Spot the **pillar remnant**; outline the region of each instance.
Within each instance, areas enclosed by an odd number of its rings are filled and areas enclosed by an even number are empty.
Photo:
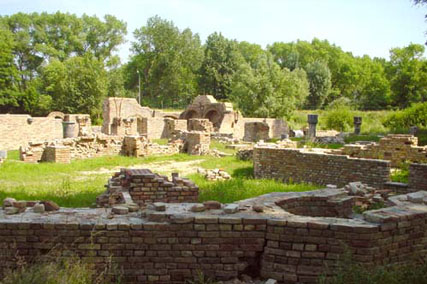
[[[74,121],[64,121],[62,122],[63,128],[63,137],[66,138],[71,138],[75,137],[74,133],[75,123]]]
[[[410,135],[416,136],[418,132],[418,130],[419,130],[417,126],[411,126],[409,129],[409,134],[412,134]]]
[[[359,135],[360,135],[361,130],[362,118],[363,117],[355,116],[354,119],[354,134]]]
[[[307,135],[308,139],[314,139],[316,136],[316,126],[318,122],[318,115],[316,114],[308,114],[308,121],[309,127]]]

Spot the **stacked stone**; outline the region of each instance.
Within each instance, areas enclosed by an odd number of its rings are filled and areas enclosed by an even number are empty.
[[[236,158],[240,160],[246,161],[254,159],[253,158],[253,149],[240,149],[236,154]]]
[[[198,171],[198,173],[203,175],[206,180],[213,181],[227,180],[231,179],[231,175],[221,169],[217,169],[207,170],[199,168]]]
[[[336,197],[332,199],[325,196],[300,196],[302,197],[297,197],[285,199],[275,204],[277,204],[285,210],[295,215],[318,217],[330,217],[349,218],[353,213],[353,207],[355,204],[355,200],[351,197],[346,196]]]
[[[50,146],[46,147],[44,152],[43,161],[49,162],[60,163],[71,163],[71,155],[70,148],[65,146]]]
[[[45,148],[47,144],[46,142],[36,141],[30,141],[27,146],[21,146],[19,149],[20,156],[20,160],[29,163],[36,163],[43,160],[42,159]]]
[[[97,206],[104,206],[123,202],[121,192],[129,192],[131,198],[133,202],[141,206],[147,203],[162,202],[170,203],[193,202],[197,202],[198,196],[198,187],[190,180],[174,175],[171,181],[165,176],[153,173],[148,169],[123,169],[119,172],[114,174],[112,178],[106,186],[107,187],[107,191],[97,199]]]
[[[333,184],[339,186],[343,186],[351,182],[358,181],[373,187],[382,188],[383,184],[389,181],[390,177],[390,161],[368,159],[350,158],[346,156],[304,151],[300,149],[290,149],[275,147],[269,144],[265,146],[261,145],[257,145],[254,149],[254,174],[256,178],[272,178],[286,182],[290,181],[299,182],[304,182],[322,185]]]
[[[209,153],[210,143],[210,133],[206,132],[195,131],[191,131],[186,134],[185,146],[184,146],[186,149],[188,154],[193,155],[204,155]]]
[[[408,183],[409,188],[413,191],[422,190],[426,190],[427,192],[427,164],[410,164],[409,169],[409,175],[408,179],[409,185]]]
[[[427,146],[418,146],[418,138],[412,135],[400,134],[390,134],[380,139],[379,143],[371,143],[367,145],[346,145],[341,149],[334,152],[354,157],[380,159],[390,160],[393,167],[398,167],[403,163],[409,161],[419,163],[427,162]]]
[[[209,121],[209,119],[200,119],[192,118],[188,120],[188,131],[196,131],[207,132],[209,133],[214,132],[214,128],[212,122]]]

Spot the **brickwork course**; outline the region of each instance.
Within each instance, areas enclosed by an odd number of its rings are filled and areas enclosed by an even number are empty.
[[[92,209],[86,208],[76,209],[62,208],[55,212],[35,213],[31,207],[16,215],[6,215],[4,210],[0,208],[0,275],[10,268],[16,267],[19,261],[28,261],[53,249],[60,252],[65,257],[73,252],[87,262],[99,265],[111,261],[124,273],[122,278],[125,283],[182,283],[195,277],[201,272],[216,280],[230,280],[245,274],[275,279],[280,283],[316,283],[319,275],[333,273],[338,261],[345,252],[345,246],[353,252],[353,260],[365,265],[399,263],[406,263],[415,257],[427,254],[427,192],[422,191],[390,198],[391,207],[364,212],[363,218],[354,219],[333,217],[326,203],[335,201],[348,204],[344,197],[348,193],[343,189],[326,189],[301,193],[273,193],[235,203],[215,206],[211,203],[197,205],[204,212],[194,212],[195,203],[167,204],[156,209],[148,207],[139,211],[122,215],[112,214],[109,208]],[[283,209],[292,203],[294,210],[317,204],[316,217],[296,215]],[[299,213],[311,214],[312,210],[298,209]]]
[[[390,160],[392,167],[398,167],[407,162],[420,163],[427,163],[427,146],[418,146],[418,138],[412,135],[396,134],[390,134],[385,137],[380,139],[379,143],[371,143],[367,145],[347,144],[341,149],[333,151],[336,153],[347,155],[353,157],[377,159]]]
[[[342,155],[331,154],[324,152],[314,152],[304,149],[299,149],[283,148],[277,145],[268,144],[264,145],[261,144],[254,147],[253,159],[254,167],[254,174],[256,178],[270,178],[287,182],[303,182],[321,185],[333,184],[339,186],[343,186],[350,182],[360,181],[369,185],[380,188],[390,180],[390,161],[358,158],[352,158]]]

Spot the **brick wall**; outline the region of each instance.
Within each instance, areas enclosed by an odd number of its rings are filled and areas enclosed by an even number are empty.
[[[62,120],[51,117],[32,117],[28,115],[18,115],[0,114],[0,150],[17,150],[20,146],[25,144],[29,141],[40,140],[51,140],[61,138],[63,138]],[[33,120],[29,124],[29,119]]]
[[[427,204],[416,204],[407,201],[403,204],[364,213],[364,219],[352,219],[297,216],[286,212],[277,205],[285,198],[297,195],[338,197],[344,193],[338,189],[301,193],[275,193],[239,202],[240,211],[230,215],[222,209],[195,213],[190,210],[194,204],[167,204],[164,212],[147,209],[125,215],[111,215],[110,209],[70,209],[64,208],[52,213],[35,214],[29,209],[23,213],[5,216],[0,208],[0,276],[9,268],[15,267],[18,261],[31,261],[36,255],[48,253],[52,249],[68,255],[73,252],[89,263],[96,263],[98,267],[111,260],[123,273],[123,282],[156,283],[182,283],[194,277],[201,271],[206,275],[217,280],[229,280],[245,274],[275,279],[282,283],[316,283],[318,275],[333,273],[338,260],[343,256],[345,247],[352,251],[354,261],[368,265],[410,262],[417,255],[425,256],[427,252]],[[268,206],[268,212],[257,213],[252,210],[254,204]],[[406,199],[397,195],[398,200]]]
[[[416,164],[412,163],[414,164],[410,164],[409,169],[408,185],[411,190],[426,190],[427,192],[427,164]]]
[[[368,159],[350,158],[346,156],[304,151],[297,149],[291,149],[270,147],[256,146],[254,149],[254,173],[256,178],[272,178],[286,182],[290,181],[299,182],[304,182],[322,185],[333,184],[338,186],[342,186],[350,182],[360,181],[371,186],[381,188],[384,183],[389,181],[390,177],[390,161]]]

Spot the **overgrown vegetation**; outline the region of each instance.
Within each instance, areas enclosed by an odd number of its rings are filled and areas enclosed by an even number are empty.
[[[427,260],[425,256],[421,256],[417,259],[413,259],[409,264],[400,264],[369,266],[354,261],[350,252],[347,250],[338,263],[337,267],[326,269],[326,273],[320,277],[318,283],[321,284],[345,284],[349,283],[356,284],[399,284],[403,283],[420,284],[427,283]],[[327,274],[335,274],[331,277],[326,277]]]
[[[96,268],[94,263],[87,262],[75,255],[69,255],[66,257],[60,257],[60,250],[53,250],[44,256],[37,256],[31,263],[27,263],[21,259],[17,261],[18,267],[13,270],[6,271],[5,276],[0,280],[0,284],[88,284],[121,284],[121,273],[111,261],[103,264],[102,268],[99,264]]]

